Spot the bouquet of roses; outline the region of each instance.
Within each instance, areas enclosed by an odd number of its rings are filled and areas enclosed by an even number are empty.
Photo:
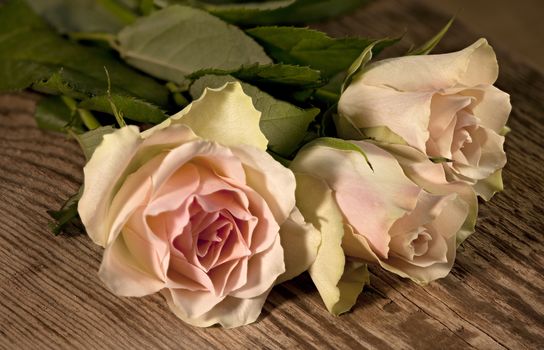
[[[453,266],[457,247],[474,231],[479,197],[488,200],[502,188],[501,171],[506,161],[503,145],[510,108],[509,96],[493,86],[499,72],[495,54],[484,38],[458,52],[429,56],[452,22],[425,44],[400,57],[374,60],[379,51],[396,43],[398,39],[331,38],[324,33],[296,25],[349,11],[364,1],[291,0],[248,2],[220,1],[129,0],[35,1],[11,0],[0,7],[0,92],[30,89],[43,93],[34,115],[40,128],[67,133],[79,142],[87,159],[82,188],[58,211],[52,211],[55,234],[79,216],[91,240],[105,248],[98,276],[113,293],[122,296],[144,296],[161,291],[174,314],[192,325],[233,327],[255,322],[272,287],[308,271],[328,310],[336,316],[350,309],[369,280],[367,264],[373,264],[423,285],[446,276]]]

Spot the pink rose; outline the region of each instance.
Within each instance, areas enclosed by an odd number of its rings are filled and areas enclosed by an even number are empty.
[[[77,208],[89,236],[105,249],[99,275],[109,289],[120,296],[142,296],[161,291],[173,311],[183,320],[197,326],[207,326],[218,323],[226,327],[233,327],[253,322],[258,316],[267,296],[278,277],[290,278],[306,269],[319,242],[309,236],[313,228],[303,222],[295,207],[295,179],[292,173],[265,152],[267,141],[258,126],[260,114],[238,84],[227,84],[223,89],[205,91],[204,96],[164,123],[142,133],[134,126],[125,127],[105,136],[85,168],[85,190]],[[288,246],[292,240],[298,243],[293,249],[282,247],[282,242]]]
[[[477,212],[477,199],[470,186],[461,182],[447,183],[443,168],[438,164],[433,163],[422,153],[409,146],[390,146],[396,157],[371,142],[330,139],[319,139],[300,151],[290,166],[297,179],[297,205],[307,220],[321,231],[322,241],[315,261],[309,270],[310,274],[329,310],[336,314],[347,310],[353,305],[365,279],[363,270],[356,275],[351,267],[357,262],[375,263],[390,271],[423,284],[445,276],[449,273],[454,263],[457,244],[472,233]]]
[[[509,95],[493,86],[498,76],[498,66],[494,52],[485,39],[481,39],[472,45],[461,51],[447,54],[419,56],[408,56],[382,60],[368,66],[357,76],[341,96],[338,107],[339,115],[337,126],[339,133],[343,138],[360,139],[369,137],[382,142],[407,144],[425,153],[436,162],[442,162],[449,180],[460,180],[473,185],[477,193],[487,200],[497,191],[502,190],[501,170],[507,161],[503,149],[505,126],[511,109]]]

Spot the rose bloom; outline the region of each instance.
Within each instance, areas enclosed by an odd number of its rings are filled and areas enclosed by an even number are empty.
[[[238,84],[227,84],[224,88],[216,90],[208,89],[203,96],[181,112],[150,130],[140,133],[136,126],[124,127],[105,137],[84,169],[85,188],[78,210],[88,234],[94,242],[106,248],[98,275],[110,290],[121,296],[142,296],[162,291],[171,309],[183,320],[197,326],[207,326],[218,323],[226,327],[233,327],[253,322],[258,316],[269,291],[280,276],[284,280],[304,271],[313,259],[311,252],[320,242],[308,238],[314,227],[305,223],[295,207],[295,176],[265,152],[267,141],[259,128],[260,114]]]
[[[434,161],[442,162],[449,180],[461,180],[473,185],[477,193],[487,200],[497,191],[502,190],[501,170],[507,161],[503,149],[505,126],[511,109],[509,95],[493,86],[498,76],[498,66],[494,51],[484,38],[472,45],[461,51],[448,54],[400,57],[383,60],[370,65],[359,74],[342,94],[338,107],[337,129],[343,138],[361,139],[369,137],[383,142],[407,144],[425,153]]]
[[[470,186],[462,182],[448,183],[441,165],[433,163],[422,153],[407,145],[386,145],[390,153],[372,143],[364,141],[318,140],[300,151],[290,166],[297,179],[297,205],[307,220],[321,231],[322,241],[315,261],[309,271],[329,310],[334,313],[347,311],[353,304],[363,285],[354,283],[357,276],[351,268],[353,262],[375,263],[392,272],[424,284],[447,275],[453,266],[457,245],[473,232],[477,213],[477,199]]]

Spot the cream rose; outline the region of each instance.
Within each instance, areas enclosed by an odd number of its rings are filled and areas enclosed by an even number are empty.
[[[330,312],[337,314],[346,311],[352,306],[366,279],[365,271],[354,272],[353,263],[375,263],[390,271],[423,284],[448,275],[454,262],[457,244],[473,232],[477,209],[477,199],[469,185],[461,182],[447,183],[443,168],[438,164],[433,163],[422,153],[409,146],[399,145],[388,145],[397,158],[374,144],[363,141],[345,141],[333,139],[319,139],[300,151],[290,166],[297,179],[297,205],[307,220],[321,231],[322,241],[315,261],[309,269],[310,274]]]
[[[362,139],[367,137],[390,143],[405,143],[427,154],[432,160],[442,162],[449,180],[461,180],[473,185],[477,193],[487,200],[497,191],[502,190],[501,170],[507,161],[503,149],[505,126],[511,109],[509,95],[493,86],[498,76],[498,66],[494,52],[485,39],[481,39],[462,51],[447,54],[420,56],[408,56],[383,60],[370,65],[357,75],[341,96],[338,107],[339,117],[336,124],[339,133],[343,138]]]
[[[199,326],[207,326],[218,323],[226,327],[233,327],[253,322],[259,315],[264,301],[279,276],[283,281],[305,270],[314,257],[319,239],[312,226],[305,223],[295,207],[295,179],[292,173],[265,152],[267,141],[259,128],[260,113],[253,107],[251,98],[244,94],[239,84],[231,83],[220,89],[208,89],[201,98],[170,119],[149,130],[140,133],[136,126],[125,127],[106,136],[84,169],[85,188],[78,210],[88,234],[94,242],[106,248],[98,275],[110,290],[121,296],[142,296],[161,291],[173,312],[186,322]]]

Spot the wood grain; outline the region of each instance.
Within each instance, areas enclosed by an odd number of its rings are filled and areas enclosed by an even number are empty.
[[[96,276],[102,252],[75,226],[68,236],[53,237],[48,230],[46,209],[57,208],[81,184],[84,159],[77,145],[63,136],[38,130],[32,117],[38,95],[27,93],[0,96],[0,349],[137,349],[160,348],[218,349],[293,348],[380,349],[544,349],[544,208],[542,194],[544,190],[544,76],[501,51],[499,43],[492,43],[497,48],[501,70],[498,87],[511,93],[514,108],[509,123],[514,131],[507,138],[506,147],[509,158],[504,174],[506,190],[488,203],[482,204],[476,233],[463,244],[452,272],[448,277],[423,288],[376,268],[371,269],[372,286],[364,291],[352,312],[339,318],[329,315],[306,274],[273,290],[258,322],[252,325],[230,330],[218,328],[201,329],[188,326],[174,316],[159,295],[142,298],[119,298],[107,291]],[[409,28],[404,44],[389,54],[402,53],[412,41],[418,43],[431,36],[447,19],[412,0],[382,0],[337,21],[321,24],[320,28],[334,35],[353,35],[378,36],[401,33]],[[459,49],[478,38],[458,23],[439,47],[442,52]]]

